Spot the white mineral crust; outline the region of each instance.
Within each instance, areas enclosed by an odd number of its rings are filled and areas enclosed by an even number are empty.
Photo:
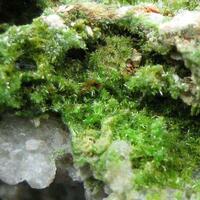
[[[42,17],[43,21],[49,26],[56,29],[61,28],[66,28],[66,25],[65,25],[63,20],[59,15],[55,14],[50,14],[52,15],[44,16]]]
[[[176,32],[184,30],[190,27],[197,28],[199,29],[200,27],[200,11],[182,11],[174,17],[168,22],[164,23],[160,25],[160,30],[164,32]]]

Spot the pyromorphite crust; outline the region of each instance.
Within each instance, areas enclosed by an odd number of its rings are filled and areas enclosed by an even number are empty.
[[[168,194],[166,188],[174,189],[172,198],[182,198],[186,191],[187,195],[194,194],[198,195],[200,182],[198,178],[200,157],[200,141],[199,137],[200,127],[198,114],[200,109],[199,96],[200,81],[199,62],[200,47],[199,34],[200,24],[199,11],[185,11],[174,18],[161,15],[156,7],[152,5],[143,5],[119,8],[94,4],[76,4],[72,5],[64,5],[46,10],[42,16],[34,20],[32,24],[28,25],[10,27],[6,33],[0,35],[0,103],[2,112],[9,109],[19,115],[39,115],[50,112],[56,112],[60,114],[64,123],[68,125],[71,130],[75,165],[80,169],[87,167],[92,173],[83,180],[93,199],[103,190],[109,196],[105,199],[128,199],[133,200],[137,195],[136,190],[142,191],[147,190],[150,199],[161,198]],[[155,194],[158,188],[163,189],[163,193],[159,195]],[[181,20],[186,14],[187,22]],[[192,111],[195,116],[190,115],[190,106]]]

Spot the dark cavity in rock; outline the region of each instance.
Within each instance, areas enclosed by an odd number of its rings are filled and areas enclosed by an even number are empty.
[[[0,0],[0,23],[6,23],[18,25],[26,24],[31,23],[32,19],[38,16],[42,13],[42,9],[38,6],[37,1],[38,0],[9,0],[11,1],[5,0]]]
[[[14,186],[8,185],[2,182],[0,182],[0,200],[85,200],[84,192],[84,188],[82,183],[75,181],[74,181],[68,176],[66,171],[62,170],[58,170],[54,181],[48,188],[42,189],[34,189],[29,186],[26,182],[21,183],[16,186]]]

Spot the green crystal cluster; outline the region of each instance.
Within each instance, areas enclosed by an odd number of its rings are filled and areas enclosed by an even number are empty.
[[[79,3],[71,4],[67,2],[59,6],[47,7],[42,15],[34,20],[31,24],[18,26],[11,26],[4,33],[0,34],[0,106],[1,112],[10,111],[22,116],[41,116],[52,112],[58,113],[71,132],[72,136],[73,159],[76,167],[81,170],[85,168],[92,173],[83,179],[85,185],[93,195],[94,200],[104,189],[109,196],[105,199],[118,200],[133,200],[137,195],[137,191],[148,191],[147,199],[165,199],[165,188],[174,188],[174,199],[183,199],[183,195],[199,195],[200,187],[199,173],[200,153],[200,125],[199,121],[200,103],[200,40],[199,36],[200,26],[191,26],[177,30],[169,23],[177,13],[177,9],[187,7],[198,15],[198,2],[192,1],[171,1],[174,6],[171,10],[167,2],[163,2],[163,7],[159,9],[149,4],[138,4],[131,7],[118,7],[118,5],[108,5],[93,3]],[[159,189],[160,195],[156,194]]]

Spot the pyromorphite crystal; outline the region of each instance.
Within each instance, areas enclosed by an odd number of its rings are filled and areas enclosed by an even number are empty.
[[[83,3],[65,4],[47,8],[41,16],[33,20],[31,24],[20,26],[12,26],[4,33],[0,34],[0,104],[2,113],[9,110],[16,114],[26,116],[39,116],[45,113],[57,112],[69,129],[71,134],[74,164],[81,174],[86,190],[87,199],[131,200],[136,199],[184,199],[185,197],[197,199],[200,194],[199,167],[200,157],[199,140],[200,128],[199,116],[200,108],[200,37],[200,12],[198,8],[198,2],[174,1],[159,3],[154,5],[145,3],[129,6],[109,5],[93,3]]]

